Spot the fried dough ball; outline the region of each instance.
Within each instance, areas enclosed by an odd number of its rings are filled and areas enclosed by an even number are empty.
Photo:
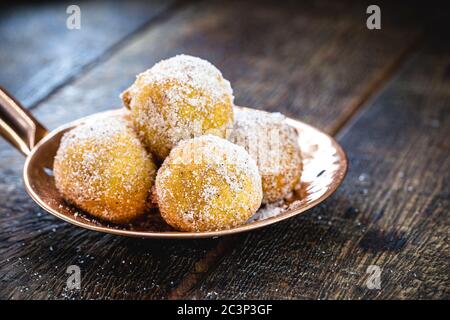
[[[255,162],[243,148],[217,136],[207,135],[180,142],[170,153],[158,171],[155,186],[156,199],[162,216],[168,224],[179,230],[197,232],[227,229],[244,224],[258,209],[261,205],[262,195],[261,179]]]
[[[205,134],[212,134],[226,139],[233,123],[233,93],[229,81],[223,78],[221,72],[209,62],[195,57],[184,55],[179,55],[155,64],[152,68],[138,75],[134,84],[122,93],[121,97],[124,105],[131,110],[134,126],[146,146],[159,160],[163,160],[180,140],[196,137]]]
[[[255,110],[243,109],[245,110],[235,110],[235,120],[234,129],[229,140],[239,145],[243,146],[256,161],[262,178],[262,185],[264,196],[263,203],[268,203],[273,202],[287,198],[291,195],[294,188],[300,181],[302,169],[302,162],[300,150],[297,142],[298,134],[296,129],[285,123],[285,117],[279,113],[271,113]]]
[[[130,127],[130,122],[122,116],[108,116],[101,119],[91,120],[75,128],[64,134],[54,160],[54,174],[56,186],[65,199],[94,216],[105,221],[116,223],[126,223],[144,213],[151,187],[153,186],[157,168],[138,138]]]

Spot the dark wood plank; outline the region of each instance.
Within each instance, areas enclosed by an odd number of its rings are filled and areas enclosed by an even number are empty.
[[[448,72],[450,67],[450,48],[447,43],[427,46],[409,62],[403,71],[339,138],[348,153],[350,163],[348,175],[343,185],[333,197],[317,208],[301,216],[246,236],[222,262],[218,268],[212,271],[189,297],[202,298],[240,298],[257,299],[274,298],[303,299],[360,299],[449,298],[450,248],[448,233],[450,229],[450,190],[448,184],[450,180],[450,80]],[[369,290],[366,286],[367,276],[366,271],[369,265],[378,265],[381,269],[381,290]],[[237,266],[230,273],[229,266]]]
[[[0,74],[0,84],[11,92],[27,106],[32,105],[41,99],[92,63],[101,58],[104,54],[113,51],[125,38],[168,9],[174,1],[134,1],[83,1],[78,3],[81,10],[81,30],[70,30],[66,28],[67,11],[67,2],[23,2],[14,6],[0,8],[0,59],[2,68]]]
[[[386,31],[370,34],[362,27],[359,12],[365,12],[359,3],[351,8],[338,6],[331,8],[340,16],[330,16],[322,2],[293,3],[284,8],[272,3],[259,6],[254,3],[214,3],[206,2],[186,8],[166,21],[146,30],[102,63],[57,92],[33,110],[39,119],[50,128],[91,113],[115,107],[120,104],[118,94],[132,82],[135,75],[159,60],[181,52],[197,55],[208,59],[222,69],[225,76],[231,80],[235,89],[238,103],[271,110],[278,110],[304,119],[329,131],[348,117],[380,80],[386,78],[418,34],[386,22]],[[170,242],[129,239],[98,234],[65,224],[42,212],[26,195],[21,186],[20,172],[23,161],[18,153],[0,141],[0,157],[5,160],[0,163],[0,202],[9,204],[0,209],[0,280],[3,284],[2,296],[18,298],[156,298],[182,296],[186,289],[194,287],[231,247],[217,240]],[[64,292],[67,276],[63,270],[70,264],[81,264],[84,284],[80,292]],[[41,280],[35,281],[34,273]],[[54,273],[55,265],[59,271]]]

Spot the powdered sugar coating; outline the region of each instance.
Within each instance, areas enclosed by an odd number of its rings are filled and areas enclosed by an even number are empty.
[[[262,111],[245,109],[243,110],[235,110],[235,121],[234,128],[230,137],[230,141],[239,145],[243,146],[256,161],[261,175],[264,194],[263,203],[273,202],[290,196],[295,186],[299,181],[302,169],[302,163],[300,151],[298,144],[298,134],[295,129],[285,123],[285,116],[279,113],[270,113]]]
[[[230,84],[222,75],[220,71],[209,62],[199,58],[186,55],[178,55],[172,58],[157,63],[150,69],[138,75],[134,84],[121,95],[124,105],[132,111],[133,122],[140,136],[150,150],[162,161],[173,147],[181,140],[198,136],[208,133],[226,138],[227,134],[233,123],[233,92]]]
[[[255,162],[242,147],[237,146],[226,140],[212,135],[206,135],[196,138],[182,141],[171,152],[164,162],[158,172],[155,185],[157,202],[162,216],[168,223],[179,230],[188,231],[208,231],[232,228],[245,223],[257,210],[261,204],[262,196],[261,178]]]
[[[156,167],[138,138],[130,127],[130,123],[122,116],[108,116],[104,118],[91,119],[64,134],[55,157],[54,166],[54,174],[56,187],[66,199],[94,216],[110,222],[123,223],[127,222],[142,214],[147,207],[149,191],[154,182]]]

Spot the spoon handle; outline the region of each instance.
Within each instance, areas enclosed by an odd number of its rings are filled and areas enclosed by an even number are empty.
[[[0,86],[0,135],[4,137],[9,142],[26,156],[28,156],[32,149],[48,132],[31,114],[28,110],[27,110],[4,89]]]

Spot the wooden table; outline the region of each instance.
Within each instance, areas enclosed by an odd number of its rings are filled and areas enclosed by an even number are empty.
[[[241,2],[167,2],[132,1],[127,3],[81,2],[81,30],[66,30],[66,8],[57,2],[2,8],[0,16],[0,84],[10,90],[50,129],[82,116],[121,105],[118,94],[131,83],[136,75],[161,59],[180,53],[192,54],[209,60],[222,70],[234,87],[237,103],[271,111],[279,111],[323,129],[337,138],[348,153],[350,168],[344,183],[330,199],[305,214],[263,229],[231,237],[190,241],[142,240],[101,234],[74,227],[44,212],[28,197],[22,185],[21,171],[25,159],[4,141],[0,141],[0,298],[21,299],[237,299],[325,299],[450,298],[449,266],[450,152],[450,42],[447,34],[445,10],[418,5],[405,5],[381,2],[382,30],[367,30],[366,23],[368,2],[354,1],[339,2],[313,1],[299,3]],[[79,265],[82,273],[81,290],[67,290],[68,265]],[[381,289],[367,288],[368,268],[372,264],[381,268]]]

